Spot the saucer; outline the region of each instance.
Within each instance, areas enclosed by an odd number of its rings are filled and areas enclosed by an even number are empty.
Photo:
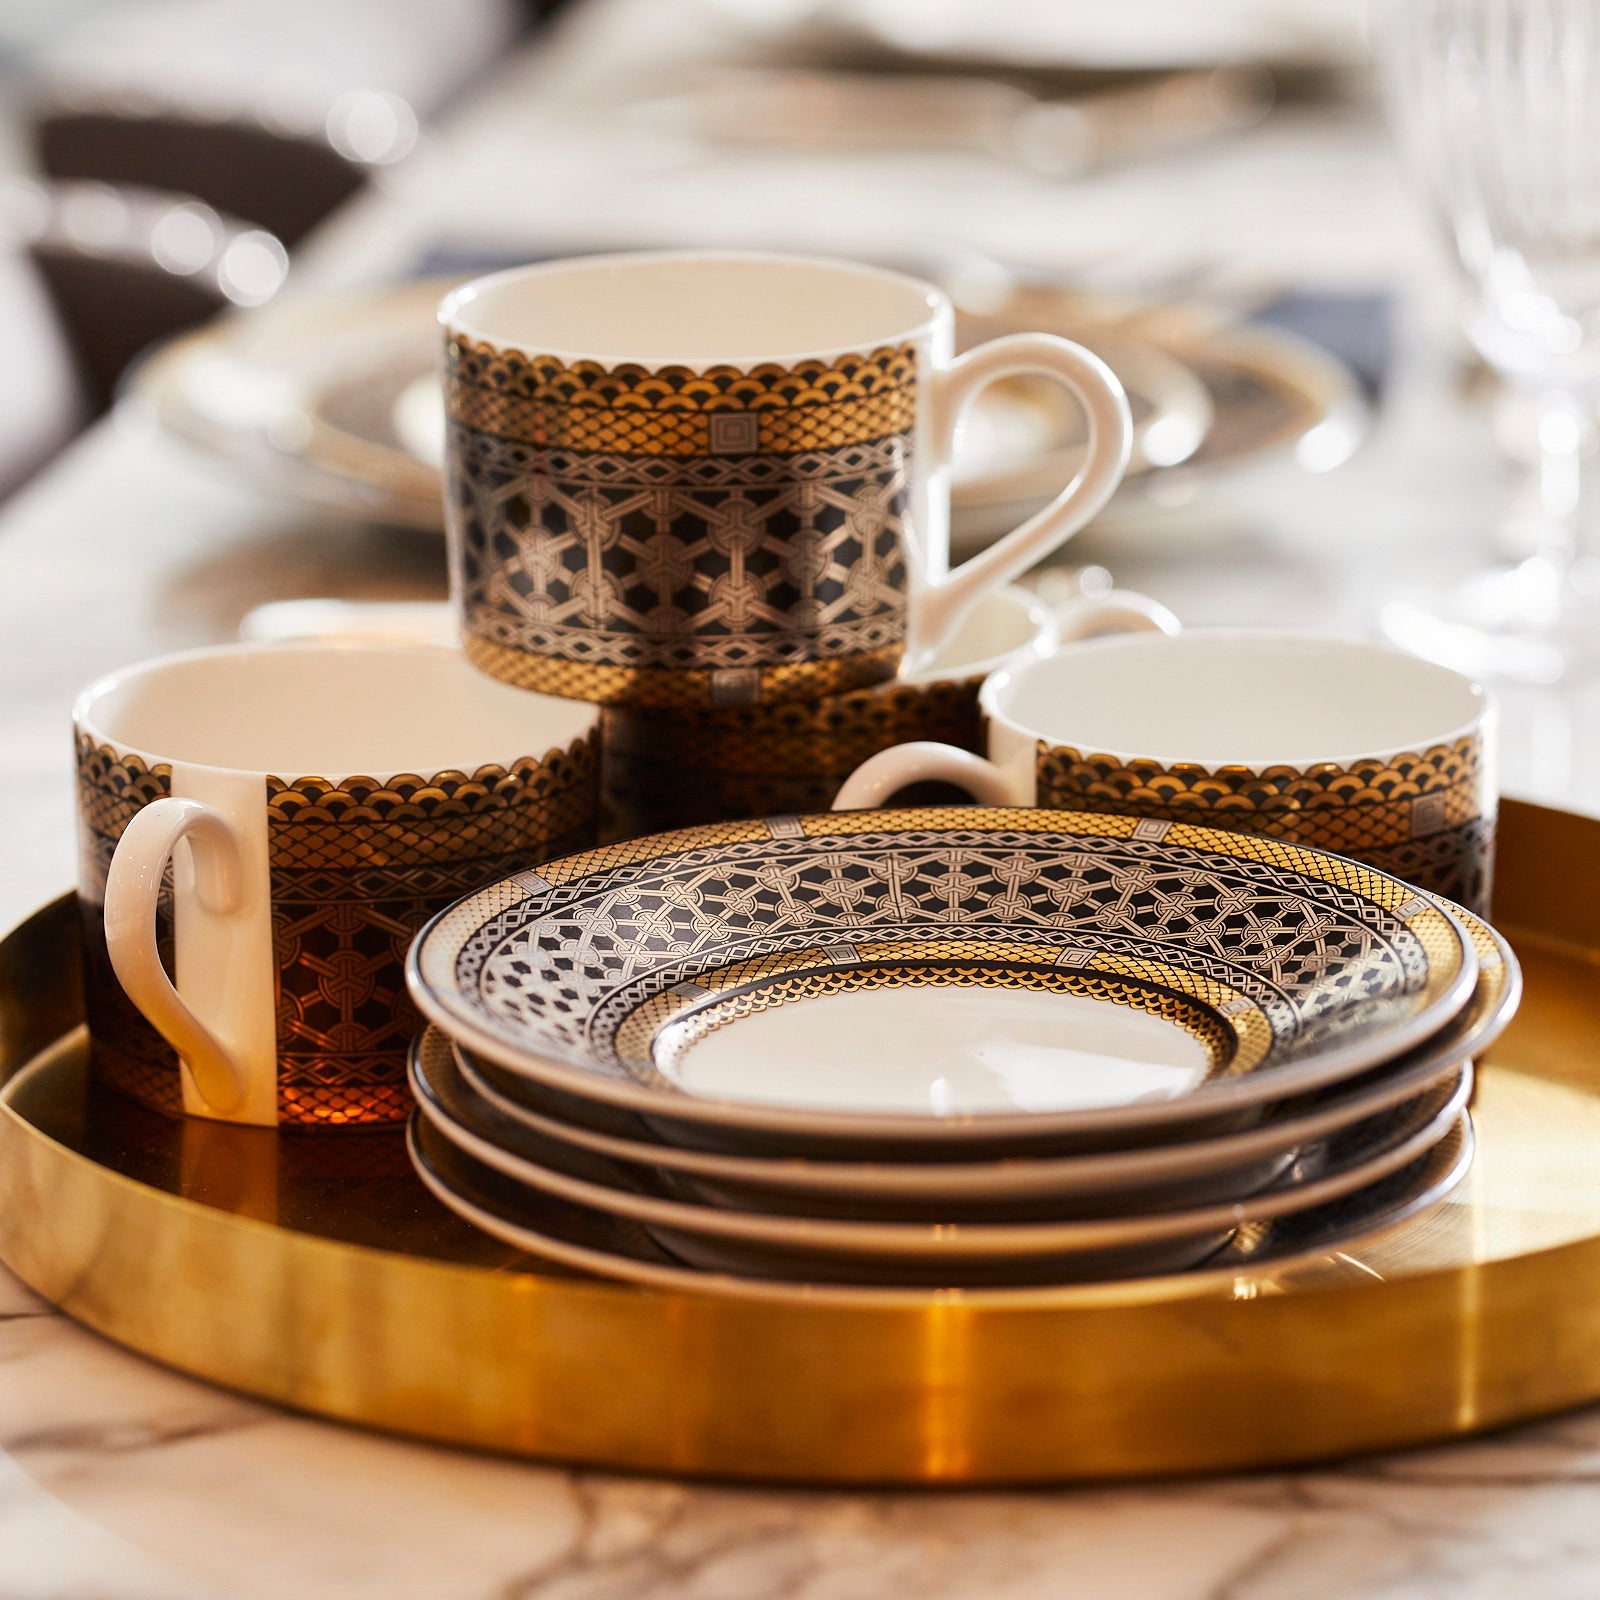
[[[1356,1086],[1294,1101],[1249,1129],[1128,1150],[1094,1150],[1054,1156],[988,1156],[901,1162],[729,1153],[665,1143],[647,1121],[632,1114],[633,1136],[606,1132],[540,1109],[538,1097],[513,1096],[470,1057],[458,1056],[435,1029],[420,1043],[421,1072],[436,1082],[450,1074],[483,1103],[533,1135],[611,1158],[672,1172],[698,1192],[737,1195],[739,1204],[773,1210],[847,1205],[855,1209],[902,1206],[988,1207],[1051,1204],[1063,1211],[1116,1204],[1131,1209],[1204,1202],[1250,1192],[1271,1181],[1301,1148],[1458,1075],[1469,1056],[1436,1054],[1393,1077],[1382,1071]],[[517,1151],[521,1144],[508,1135],[505,1147]]]
[[[603,1131],[537,1108],[550,1097],[525,1084],[515,1093],[497,1084],[492,1070],[457,1052],[437,1029],[428,1029],[414,1049],[412,1072],[428,1084],[427,1094],[446,1103],[467,1098],[501,1117],[496,1141],[511,1154],[528,1154],[539,1139],[670,1174],[690,1194],[751,1209],[865,1215],[962,1210],[1013,1215],[1050,1208],[1062,1215],[1113,1208],[1138,1209],[1202,1202],[1254,1192],[1280,1175],[1303,1143],[1362,1115],[1339,1106],[1305,1120],[1315,1131],[1303,1136],[1298,1126],[1265,1124],[1246,1133],[1130,1151],[1091,1152],[1035,1159],[980,1155],[968,1160],[882,1161],[733,1153],[689,1148],[664,1142],[649,1122],[630,1113],[604,1108],[632,1123],[631,1136]],[[1434,1073],[1435,1083],[1460,1065]]]
[[[1269,839],[1144,819],[1067,812],[964,808],[835,813],[719,824],[617,844],[517,874],[461,901],[428,924],[412,947],[407,978],[422,1013],[473,1054],[551,1088],[684,1122],[804,1137],[928,1141],[1092,1135],[1201,1122],[1335,1083],[1402,1053],[1435,1033],[1468,1002],[1479,963],[1453,914],[1404,883],[1342,859]]]
[[[407,1135],[413,1162],[424,1184],[450,1210],[503,1242],[570,1269],[671,1290],[807,1304],[893,1304],[907,1293],[947,1287],[953,1303],[1002,1304],[1012,1296],[1031,1307],[1040,1284],[1069,1283],[1058,1262],[1024,1264],[1002,1285],[955,1286],[947,1272],[927,1265],[906,1284],[877,1277],[860,1284],[794,1280],[689,1266],[636,1222],[537,1196],[456,1149],[420,1112],[414,1113]],[[1408,1162],[1338,1198],[1285,1217],[1239,1225],[1219,1246],[1198,1256],[1184,1272],[1200,1287],[1217,1275],[1247,1289],[1259,1274],[1309,1264],[1335,1250],[1345,1252],[1436,1205],[1464,1179],[1472,1158],[1471,1118],[1459,1111],[1444,1133]],[[1126,1262],[1121,1276],[1148,1275],[1160,1269]]]
[[[466,1088],[505,1118],[540,1136],[623,1161],[640,1163],[739,1191],[745,1203],[779,1209],[800,1202],[995,1204],[1137,1195],[1167,1203],[1192,1203],[1246,1191],[1254,1173],[1265,1167],[1265,1183],[1293,1150],[1428,1090],[1488,1048],[1508,1024],[1520,1000],[1521,970],[1506,941],[1479,918],[1456,908],[1479,957],[1479,980],[1469,1004],[1425,1044],[1355,1080],[1269,1107],[1261,1123],[1243,1131],[1125,1149],[1088,1150],[1064,1155],[1007,1156],[973,1145],[935,1151],[932,1159],[899,1162],[864,1158],[850,1146],[836,1159],[779,1152],[695,1148],[697,1130],[543,1087],[480,1062],[430,1027],[414,1045],[418,1072],[440,1081],[460,1076]]]
[[[643,1164],[612,1161],[527,1132],[471,1092],[459,1074],[425,1070],[441,1063],[413,1053],[410,1080],[423,1114],[459,1149],[525,1187],[573,1203],[631,1218],[650,1227],[682,1257],[711,1248],[778,1252],[824,1264],[838,1260],[991,1262],[1086,1254],[1097,1256],[1144,1247],[1186,1246],[1246,1222],[1270,1219],[1350,1192],[1419,1154],[1430,1131],[1435,1140],[1468,1100],[1472,1079],[1470,1066],[1401,1105],[1368,1116],[1298,1150],[1279,1151],[1245,1175],[1242,1188],[1201,1205],[1150,1208],[1113,1195],[1099,1208],[1037,1202],[1020,1217],[1012,1211],[973,1210],[951,1200],[889,1209],[800,1201],[783,1209],[753,1208],[741,1196]]]

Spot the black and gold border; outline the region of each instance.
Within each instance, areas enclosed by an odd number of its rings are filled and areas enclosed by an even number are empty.
[[[711,999],[714,982],[741,986],[794,970],[858,965],[868,944],[876,962],[1054,967],[1185,995],[1231,1023],[1237,1068],[1324,1051],[1385,1021],[1422,1020],[1462,992],[1471,967],[1455,921],[1430,898],[1359,863],[1267,838],[1156,820],[1085,813],[955,807],[732,821],[604,847],[488,889],[440,917],[412,953],[413,984],[429,1017],[487,1048],[535,1049],[546,1062],[568,1061],[585,1079],[650,1076],[653,1042],[660,1027]],[[492,976],[494,952],[531,936],[545,915],[584,929],[569,957],[585,970],[572,999],[555,1007],[551,986],[526,969]]]
[[[417,929],[443,906],[509,874],[593,841],[598,807],[598,732],[562,749],[474,770],[388,777],[267,779],[268,849],[273,923],[280,1123],[328,1126],[403,1120],[412,1105],[404,1074],[405,1049],[421,1024],[402,980],[406,952]]]
[[[859,946],[859,962],[830,961],[825,951],[790,953],[695,975],[693,986],[707,993],[690,997],[678,989],[649,998],[626,1017],[615,1035],[615,1049],[646,1082],[666,1075],[691,1045],[732,1021],[798,1000],[881,988],[950,987],[1017,989],[1076,995],[1125,1006],[1164,1018],[1196,1038],[1207,1052],[1209,1078],[1254,1071],[1272,1045],[1272,1027],[1261,1008],[1234,990],[1178,969],[1099,955],[1070,970],[1041,964],[1039,947],[1024,947],[1011,954],[977,942],[965,959],[959,949],[905,940],[896,945]],[[1156,981],[1157,975],[1174,980],[1171,988]],[[747,975],[750,967],[766,968],[757,977]]]
[[[1479,737],[1470,735],[1415,751],[1339,764],[1244,766],[1129,760],[1039,741],[1036,756],[1036,802],[1040,807],[1125,814],[1214,826],[1272,837],[1355,857],[1470,907],[1483,908],[1490,888],[1494,796]]]
[[[571,362],[451,335],[446,344],[446,399],[450,417],[471,428],[529,444],[594,453],[697,457],[724,454],[736,443],[739,452],[772,456],[832,449],[911,431],[916,404],[917,350],[910,342],[833,359],[704,368]]]
[[[534,653],[499,643],[467,630],[461,640],[468,661],[489,675],[522,689],[609,706],[622,705],[657,708],[712,709],[727,705],[754,705],[832,695],[892,679],[904,655],[903,643],[819,659],[737,668],[686,668],[607,664]]]

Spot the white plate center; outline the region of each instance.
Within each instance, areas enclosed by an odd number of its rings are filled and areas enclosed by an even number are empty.
[[[1170,1020],[1126,1006],[1086,996],[973,987],[903,987],[864,990],[791,1002],[724,1024],[662,1065],[662,1073],[686,1093],[700,1097],[825,1109],[943,1116],[1020,1111],[1045,1112],[1113,1106],[1183,1095],[1205,1080],[1212,1068],[1203,1042]]]

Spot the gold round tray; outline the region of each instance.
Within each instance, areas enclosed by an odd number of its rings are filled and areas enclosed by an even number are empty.
[[[657,1472],[838,1482],[987,1483],[1149,1475],[1285,1463],[1459,1435],[1600,1398],[1600,957],[1600,822],[1513,802],[1503,812],[1498,916],[1526,964],[1523,1012],[1481,1071],[1475,1110],[1479,1155],[1466,1185],[1438,1209],[1357,1249],[1281,1268],[984,1296],[903,1292],[876,1306],[817,1297],[803,1304],[662,1292],[572,1276],[518,1255],[455,1222],[419,1188],[396,1135],[299,1135],[156,1118],[92,1089],[84,1071],[75,910],[69,896],[43,909],[0,944],[0,1258],[68,1314],[133,1349],[208,1380],[325,1416],[474,1447]]]

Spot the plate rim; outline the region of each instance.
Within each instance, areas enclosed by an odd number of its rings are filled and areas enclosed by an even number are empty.
[[[1210,1261],[1172,1272],[1113,1279],[1041,1284],[947,1287],[817,1282],[741,1276],[732,1272],[674,1264],[635,1261],[619,1253],[567,1241],[499,1215],[454,1192],[419,1153],[418,1127],[427,1125],[418,1109],[406,1125],[406,1148],[419,1179],[435,1198],[464,1220],[528,1255],[577,1270],[613,1287],[619,1283],[653,1290],[794,1305],[889,1309],[899,1305],[965,1307],[1002,1310],[1010,1305],[1026,1315],[1038,1311],[1042,1295],[1091,1304],[1108,1293],[1124,1299],[1145,1289],[1154,1296],[1179,1284],[1186,1295],[1211,1291],[1239,1293],[1264,1276],[1309,1267],[1356,1244],[1385,1234],[1447,1197],[1461,1184],[1471,1168],[1475,1142],[1470,1112],[1463,1107],[1431,1146],[1412,1159],[1418,1163],[1430,1156],[1449,1156],[1449,1165],[1420,1191],[1363,1225],[1306,1250],[1244,1262]]]
[[[1267,1158],[1287,1134],[1290,1143],[1323,1138],[1429,1089],[1494,1043],[1516,1012],[1522,985],[1520,966],[1503,935],[1481,919],[1457,908],[1475,943],[1490,946],[1497,958],[1493,967],[1485,966],[1481,947],[1479,984],[1462,1012],[1414,1052],[1418,1059],[1351,1098],[1272,1122],[1169,1144],[1036,1155],[980,1153],[933,1162],[902,1163],[865,1156],[704,1149],[676,1144],[664,1135],[653,1141],[586,1126],[522,1104],[484,1076],[479,1065],[438,1026],[429,1022],[409,1051],[418,1058],[431,1042],[451,1052],[454,1067],[469,1088],[497,1112],[539,1135],[608,1157],[783,1193],[892,1199],[957,1198],[998,1201],[1065,1197],[1081,1193],[1092,1177],[1070,1188],[1046,1187],[1060,1173],[1092,1174],[1129,1161],[1150,1169],[1118,1182],[1114,1192],[1138,1193],[1141,1187],[1198,1180],[1232,1164]],[[1487,971],[1504,973],[1501,990],[1472,1018]]]
[[[1384,1086],[1369,1091],[1375,1104],[1355,1102],[1290,1119],[1172,1144],[1038,1156],[1003,1155],[916,1163],[819,1156],[724,1152],[677,1145],[664,1140],[656,1145],[575,1125],[510,1100],[457,1055],[455,1066],[470,1088],[497,1112],[516,1122],[527,1115],[529,1132],[616,1160],[658,1166],[708,1180],[742,1184],[785,1195],[915,1201],[948,1198],[987,1203],[1071,1198],[1093,1191],[1094,1175],[1116,1161],[1147,1161],[1150,1169],[1114,1179],[1114,1186],[1097,1192],[1132,1195],[1161,1185],[1196,1182],[1238,1165],[1272,1156],[1275,1138],[1292,1145],[1326,1137],[1428,1090],[1470,1061],[1478,1045],[1462,1043],[1414,1068],[1403,1091]],[[1069,1187],[1054,1187],[1056,1171],[1083,1174]],[[926,1173],[938,1175],[938,1194],[932,1178],[920,1189],[916,1182]],[[445,1048],[454,1048],[437,1029]]]
[[[512,1073],[593,1100],[690,1122],[815,1136],[929,1142],[1070,1135],[1175,1124],[1323,1087],[1402,1054],[1432,1036],[1467,1005],[1476,986],[1479,962],[1469,935],[1448,901],[1348,858],[1269,838],[1173,822],[1159,841],[1249,861],[1268,851],[1287,852],[1311,868],[1324,861],[1355,868],[1388,885],[1397,910],[1417,899],[1426,903],[1414,916],[1443,917],[1458,955],[1457,971],[1434,999],[1393,1030],[1298,1062],[1237,1077],[1208,1079],[1183,1096],[1114,1106],[1060,1111],[968,1113],[946,1117],[815,1108],[698,1097],[651,1087],[629,1076],[615,1078],[520,1049],[482,1025],[430,979],[423,964],[434,960],[445,921],[529,876],[549,888],[545,874],[557,868],[564,883],[582,876],[586,864],[617,866],[714,845],[776,838],[773,822],[799,829],[802,837],[892,832],[991,830],[1131,839],[1143,819],[1112,814],[1037,808],[881,808],[712,824],[631,839],[547,863],[470,894],[429,919],[410,944],[405,967],[408,991],[422,1016],[475,1053]]]
[[[1379,1148],[1305,1182],[1273,1183],[1257,1193],[1227,1201],[1105,1217],[995,1222],[908,1222],[777,1213],[625,1189],[599,1179],[578,1176],[506,1150],[463,1123],[416,1072],[409,1075],[421,1113],[459,1150],[525,1189],[643,1224],[766,1249],[810,1250],[857,1260],[1018,1260],[1176,1243],[1256,1222],[1276,1220],[1343,1197],[1406,1166],[1441,1139],[1471,1096],[1471,1067],[1463,1069],[1452,1086],[1447,1080],[1388,1110],[1397,1118],[1409,1108],[1427,1119],[1390,1144],[1378,1133]]]

